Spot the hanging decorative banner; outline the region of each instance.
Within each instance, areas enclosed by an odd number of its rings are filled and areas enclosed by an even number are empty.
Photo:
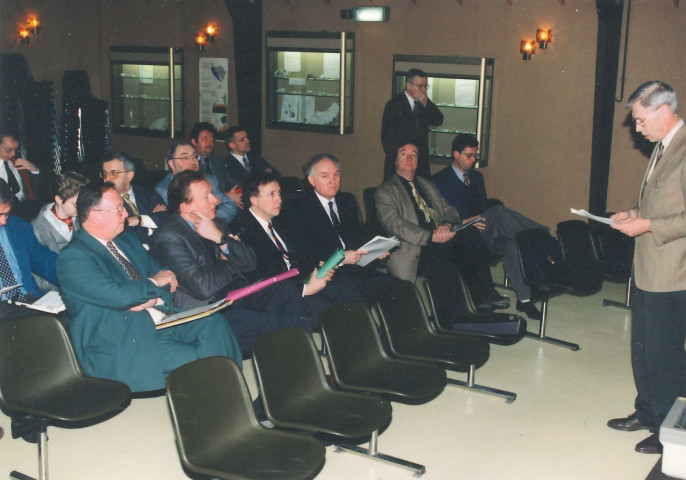
[[[210,122],[216,127],[218,134],[220,134],[228,129],[228,109],[227,105],[228,97],[228,58],[199,58],[199,120]]]

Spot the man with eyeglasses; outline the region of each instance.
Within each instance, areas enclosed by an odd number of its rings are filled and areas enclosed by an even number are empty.
[[[384,181],[395,175],[395,162],[398,149],[404,145],[409,144],[416,145],[418,152],[418,158],[417,175],[428,179],[431,175],[429,161],[428,134],[430,126],[437,126],[443,124],[443,115],[436,106],[427,96],[428,78],[426,73],[421,70],[413,68],[408,71],[406,77],[406,90],[387,102],[383,114],[381,136],[382,143],[385,154]]]
[[[186,170],[200,171],[199,156],[193,144],[184,140],[176,140],[171,145],[165,158],[169,167],[170,171],[167,175],[155,188],[156,191],[161,197],[168,206],[168,187],[175,175]],[[228,222],[233,221],[238,211],[238,206],[218,185],[216,176],[203,171],[202,172],[205,178],[212,186],[212,194],[220,201],[216,208],[216,216]]]
[[[637,132],[656,144],[643,177],[636,207],[611,216],[613,227],[631,237],[635,237],[635,249],[633,266],[631,353],[632,365],[637,394],[634,404],[635,412],[624,418],[611,419],[608,423],[609,427],[623,431],[648,430],[653,434],[636,445],[635,450],[641,453],[662,453],[662,448],[657,431],[678,396],[686,396],[686,273],[684,267],[686,263],[686,127],[677,112],[677,98],[674,89],[663,81],[649,81],[640,86],[629,98],[627,107],[631,112]]]
[[[201,358],[218,355],[234,358],[240,364],[242,358],[237,342],[226,321],[218,313],[196,321],[161,330],[154,328],[167,314],[179,310],[172,305],[173,295],[178,286],[177,277],[150,257],[134,234],[124,231],[127,215],[123,199],[111,183],[94,182],[81,189],[77,202],[77,211],[82,227],[70,244],[59,254],[57,273],[63,299],[71,316],[70,333],[76,353],[85,372],[91,376],[117,380],[127,383],[134,392],[163,389],[166,375],[179,366]]]
[[[22,158],[17,158],[19,143],[16,135],[8,131],[0,131],[0,137],[2,141],[0,144],[0,178],[6,181],[16,199],[21,202],[29,200],[35,200],[37,196],[39,177],[39,170],[34,164],[27,160]]]
[[[478,159],[478,140],[474,135],[465,133],[455,136],[452,145],[452,155],[453,159],[452,164],[430,177],[440,192],[451,205],[457,209],[464,222],[469,222],[480,216],[484,219],[473,226],[479,231],[490,252],[503,256],[506,271],[517,298],[516,308],[527,315],[530,319],[540,320],[543,316],[531,300],[531,289],[523,280],[515,239],[516,233],[522,230],[534,228],[548,228],[500,204],[489,207],[483,175],[473,168]]]
[[[167,220],[169,215],[166,211],[166,206],[163,199],[153,190],[139,185],[132,185],[132,181],[135,175],[135,163],[126,153],[114,152],[104,156],[101,167],[101,178],[106,182],[111,182],[124,200],[124,205],[128,214],[126,221],[126,227],[132,229],[143,243],[147,243],[148,236],[153,234],[154,230]]]

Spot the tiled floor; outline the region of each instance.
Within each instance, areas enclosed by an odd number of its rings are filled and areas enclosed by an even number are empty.
[[[379,451],[426,465],[425,480],[471,479],[546,480],[643,480],[660,457],[635,453],[634,445],[646,436],[645,432],[624,433],[606,428],[607,419],[633,412],[634,389],[629,358],[630,314],[626,311],[602,306],[602,298],[623,299],[624,285],[606,283],[600,294],[584,298],[558,296],[550,301],[548,333],[552,336],[579,343],[582,349],[576,352],[526,338],[514,346],[492,346],[490,360],[476,373],[477,382],[517,392],[518,399],[510,405],[498,398],[449,387],[434,401],[418,407],[393,403],[393,422],[379,438]],[[180,480],[186,478],[179,463],[164,397],[136,400],[120,415],[96,426],[82,429],[49,428],[50,471],[52,479],[149,480]],[[317,478],[323,480],[382,480],[412,478],[411,472],[348,453],[336,453],[329,446],[324,467]],[[10,438],[8,418],[0,414],[0,424],[7,433],[0,443],[0,478],[6,478],[10,470],[17,469],[33,476],[37,471],[35,445]],[[251,389],[256,392],[252,366],[248,360],[243,368]],[[529,331],[537,330],[539,322],[530,321]],[[449,376],[463,379],[465,375],[450,372]]]

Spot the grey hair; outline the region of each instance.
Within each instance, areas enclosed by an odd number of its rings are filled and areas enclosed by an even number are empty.
[[[104,157],[101,163],[101,165],[109,161],[117,159],[121,161],[123,165],[124,170],[131,171],[135,172],[136,168],[135,163],[132,158],[125,153],[121,152],[112,152]]]
[[[314,176],[314,168],[316,164],[325,159],[331,160],[336,166],[340,171],[341,167],[339,160],[333,155],[326,153],[321,153],[314,156],[308,163],[303,166],[302,171],[305,176]]]
[[[627,110],[631,108],[633,104],[639,101],[642,106],[650,108],[658,108],[665,103],[673,113],[677,113],[677,98],[676,93],[670,85],[660,81],[648,81],[637,88],[631,95],[626,106]]]

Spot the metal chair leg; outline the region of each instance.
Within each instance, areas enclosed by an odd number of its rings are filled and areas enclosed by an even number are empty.
[[[469,389],[475,390],[475,391],[496,396],[504,397],[507,403],[513,403],[517,396],[516,393],[476,384],[474,381],[475,373],[475,365],[470,365],[470,366],[466,382],[458,380],[447,378],[447,384]]]
[[[569,349],[573,351],[577,351],[580,349],[579,345],[550,337],[546,336],[545,332],[547,320],[548,303],[548,299],[546,296],[542,301],[542,317],[538,334],[527,332],[526,336],[534,339]]]
[[[368,449],[356,445],[342,444],[335,444],[336,449],[335,452],[339,452],[343,450],[373,458],[382,461],[404,468],[414,471],[414,477],[418,477],[424,474],[426,470],[424,465],[419,464],[378,452],[378,431],[374,431],[371,436]]]
[[[620,302],[612,300],[606,299],[603,300],[603,306],[611,306],[626,309],[631,309],[631,296],[632,278],[630,277],[628,281],[625,296],[625,302]]]

